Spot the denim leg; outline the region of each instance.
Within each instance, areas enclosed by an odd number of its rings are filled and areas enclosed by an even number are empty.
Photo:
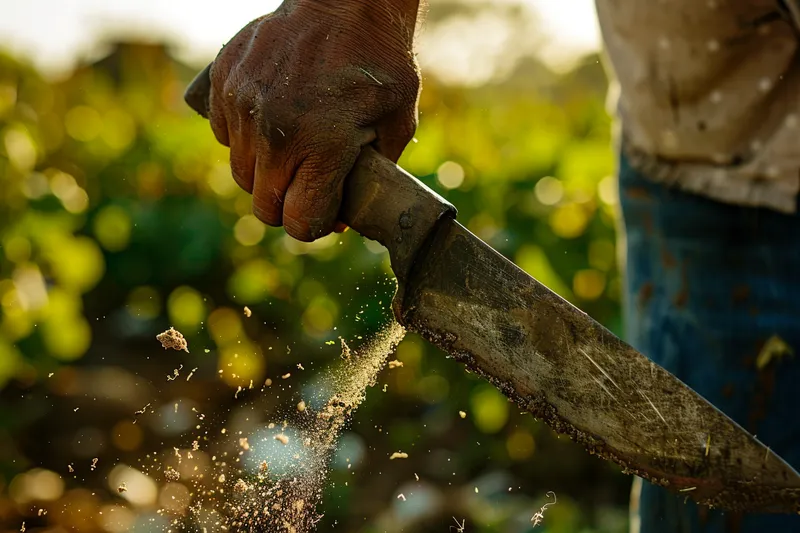
[[[627,340],[635,347],[675,375],[756,436],[796,468],[800,467],[800,250],[800,217],[719,203],[650,182],[630,167],[623,156],[620,162],[620,196],[626,247],[624,301]],[[741,515],[709,510],[644,481],[638,500],[641,533],[800,532],[800,515]],[[797,352],[795,356],[776,349],[770,362],[759,369],[755,361],[771,338],[770,346],[779,346],[781,341]]]

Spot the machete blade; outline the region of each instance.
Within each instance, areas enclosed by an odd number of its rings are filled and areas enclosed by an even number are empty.
[[[632,473],[710,506],[753,512],[799,512],[800,477],[792,467],[673,375],[627,345],[579,309],[571,305],[509,261],[454,220],[442,219],[417,256],[408,278],[398,293],[401,321],[493,383],[524,410],[541,419],[559,433],[566,434],[600,457],[616,462],[628,473]]]

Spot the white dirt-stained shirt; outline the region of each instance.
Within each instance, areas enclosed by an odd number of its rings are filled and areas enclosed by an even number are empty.
[[[726,203],[764,207],[786,213],[796,213],[800,181],[800,0],[595,0],[598,16],[614,81],[609,95],[621,122],[621,146],[632,166],[648,178]]]

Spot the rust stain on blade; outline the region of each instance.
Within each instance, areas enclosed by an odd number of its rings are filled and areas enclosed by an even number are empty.
[[[672,375],[627,345],[585,314],[550,291],[453,220],[442,221],[415,262],[415,266],[398,297],[401,321],[484,377],[525,410],[582,444],[589,452],[619,464],[625,470],[705,504],[732,510],[768,512],[800,512],[800,477],[786,462],[768,451],[764,445]],[[715,446],[707,446],[711,435]]]

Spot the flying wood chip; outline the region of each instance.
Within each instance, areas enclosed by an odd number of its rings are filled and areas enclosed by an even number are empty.
[[[156,336],[157,340],[161,343],[164,349],[172,349],[180,351],[181,350],[189,352],[187,342],[182,334],[171,326],[170,329],[161,333]]]

